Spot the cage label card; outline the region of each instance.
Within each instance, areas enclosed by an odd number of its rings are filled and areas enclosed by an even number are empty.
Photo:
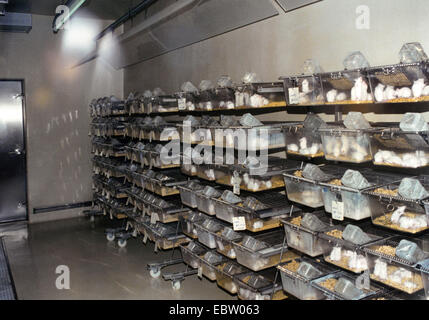
[[[332,201],[332,219],[340,221],[344,221],[344,203],[342,202],[336,201]]]
[[[180,98],[182,99],[178,99],[178,106],[179,110],[186,110],[186,98]]]
[[[246,230],[246,226],[245,217],[233,217],[233,230],[236,231],[241,231]]]
[[[289,97],[289,103],[292,104],[299,104],[300,98],[299,89],[298,87],[296,88],[290,88],[288,89]]]

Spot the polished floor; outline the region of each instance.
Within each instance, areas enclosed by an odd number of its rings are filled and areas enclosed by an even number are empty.
[[[150,243],[144,245],[141,239],[130,239],[125,248],[119,248],[116,242],[108,242],[103,231],[110,223],[103,218],[99,218],[94,224],[83,218],[75,219],[38,224],[29,226],[28,238],[5,236],[5,244],[17,293],[18,299],[94,299],[98,300],[111,299],[151,299],[170,300],[187,299],[228,300],[236,298],[219,288],[216,284],[205,279],[200,279],[195,275],[187,278],[182,284],[180,290],[176,291],[172,289],[172,284],[161,279],[152,279],[146,269],[147,263],[161,261],[171,257],[171,251],[154,254],[154,245]],[[56,272],[58,266],[67,266],[70,271],[70,289],[58,289],[56,285],[59,276]],[[172,271],[184,270],[185,265],[169,267],[165,270]]]

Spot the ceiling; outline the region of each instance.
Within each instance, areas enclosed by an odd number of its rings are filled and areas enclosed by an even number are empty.
[[[137,5],[142,0],[86,0],[86,3],[77,11],[84,15],[89,14],[95,16],[100,19],[107,20],[115,20],[124,14],[131,8]],[[55,15],[55,10],[57,6],[65,3],[65,0],[10,0],[6,10],[10,12],[28,13],[42,15],[48,15],[52,16]]]

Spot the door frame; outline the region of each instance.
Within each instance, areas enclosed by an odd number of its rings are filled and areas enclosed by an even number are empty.
[[[28,156],[27,151],[28,153],[27,146],[27,128],[26,105],[26,96],[25,79],[19,78],[13,78],[9,79],[5,78],[0,78],[0,82],[20,82],[21,84],[23,98],[22,96],[22,113],[23,135],[23,147],[25,151],[24,165],[25,177],[24,175],[25,183],[25,199],[26,215],[25,219],[21,219],[6,221],[2,223],[7,223],[21,221],[29,221],[29,210],[28,193],[29,195],[28,188],[28,170],[27,164]]]

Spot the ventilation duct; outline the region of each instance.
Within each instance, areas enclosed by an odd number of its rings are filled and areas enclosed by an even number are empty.
[[[5,12],[4,15],[0,15],[0,32],[10,32],[29,33],[32,28],[32,19],[31,14],[21,13],[15,13]]]
[[[141,62],[171,51],[227,32],[274,16],[279,14],[271,0],[184,0],[180,0],[143,21],[121,35],[115,45],[111,47],[109,51],[122,54],[111,55],[107,59],[117,69]]]

